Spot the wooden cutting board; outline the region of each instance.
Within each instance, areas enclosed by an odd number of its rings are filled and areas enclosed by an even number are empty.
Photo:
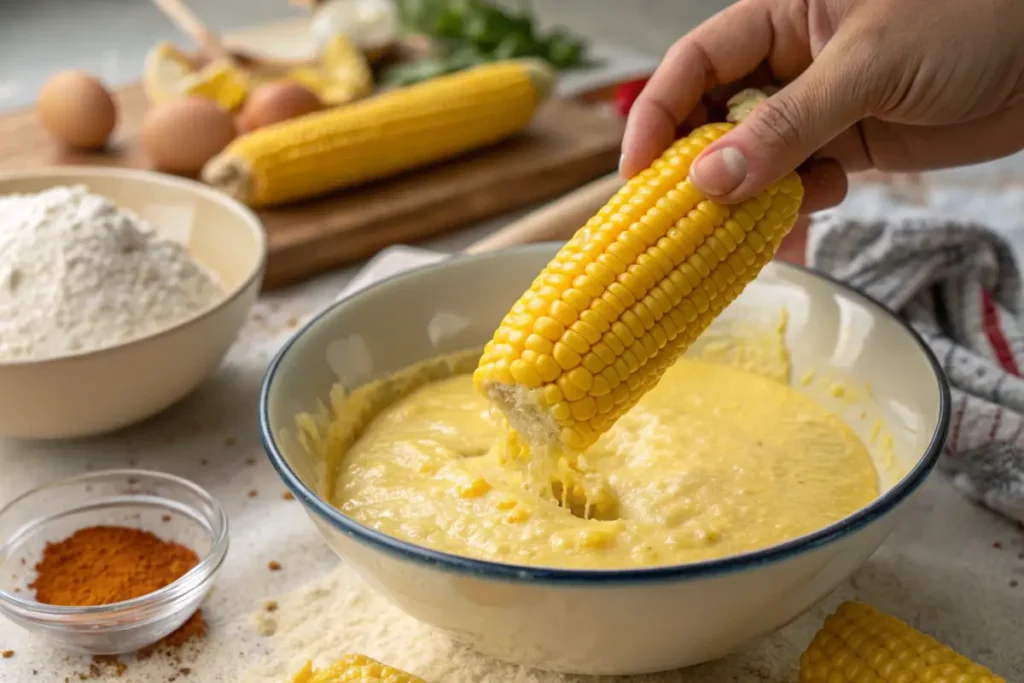
[[[278,287],[367,256],[390,244],[412,242],[556,197],[616,168],[623,123],[577,101],[553,100],[538,113],[531,129],[518,137],[455,160],[359,188],[299,204],[260,212],[269,236],[269,254],[265,288]],[[0,170],[31,169],[50,165],[77,164],[146,168],[136,142],[147,104],[141,85],[131,85],[116,93],[120,120],[111,150],[100,153],[80,153],[63,150],[42,131],[31,108],[0,115]]]

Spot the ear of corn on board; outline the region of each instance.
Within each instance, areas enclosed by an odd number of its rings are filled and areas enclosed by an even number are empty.
[[[555,99],[543,105],[527,132],[489,148],[362,187],[295,204],[258,211],[269,233],[269,255],[265,286],[271,289],[370,255],[390,244],[416,241],[559,196],[615,168],[618,160],[623,123],[578,102]],[[147,103],[142,85],[132,84],[114,94],[120,112],[113,148],[99,154],[62,151],[41,129],[31,108],[0,114],[0,172],[67,164],[146,168],[136,143]]]

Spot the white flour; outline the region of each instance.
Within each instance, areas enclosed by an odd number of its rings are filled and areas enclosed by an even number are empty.
[[[780,683],[796,680],[800,652],[809,643],[822,618],[820,610],[801,625],[793,626],[746,652],[688,670],[630,677],[561,675],[509,665],[478,654],[455,643],[435,629],[406,615],[365,583],[344,564],[325,578],[279,599],[274,612],[257,612],[258,630],[274,629],[271,645],[273,654],[241,676],[240,683],[286,683],[309,660],[322,667],[350,653],[360,653],[419,676],[429,683],[753,683],[757,682]]]
[[[288,683],[309,659],[322,667],[350,653],[361,653],[421,677],[429,683],[790,683],[797,680],[800,655],[830,612],[843,600],[858,599],[887,608],[888,612],[955,646],[965,655],[997,670],[1009,681],[1020,682],[1019,638],[1021,619],[1019,599],[1007,583],[1015,552],[1001,552],[1000,567],[977,564],[978,551],[990,550],[985,538],[963,537],[968,548],[943,551],[934,544],[948,541],[948,524],[935,524],[935,510],[961,506],[953,525],[957,534],[966,530],[964,523],[990,525],[993,519],[953,497],[946,482],[934,482],[922,489],[926,503],[906,519],[891,541],[825,601],[798,620],[745,650],[691,669],[640,676],[572,676],[543,672],[505,664],[475,653],[453,642],[440,632],[409,617],[362,581],[353,570],[342,564],[329,575],[278,599],[275,611],[256,613],[260,627],[273,626],[275,634],[269,639],[272,653],[238,679],[239,683]],[[948,506],[935,505],[940,499],[950,502]],[[919,546],[924,535],[929,545]]]
[[[168,328],[206,309],[224,294],[212,276],[191,258],[183,246],[159,236],[144,220],[80,186],[54,188],[37,194],[0,196],[0,361],[34,360],[101,349]]]

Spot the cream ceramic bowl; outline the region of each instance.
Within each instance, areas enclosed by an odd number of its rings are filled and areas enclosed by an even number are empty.
[[[187,395],[216,369],[240,330],[261,287],[267,250],[265,233],[256,215],[230,198],[199,183],[153,172],[108,168],[62,167],[0,175],[0,194],[38,192],[55,186],[80,184],[143,217],[159,232],[185,244],[193,257],[218,275],[228,294],[207,311],[161,332],[107,349],[37,361],[0,363],[0,436],[28,439],[60,439],[97,435],[130,425],[164,410]]]
[[[261,426],[266,449],[284,481],[304,505],[329,545],[355,570],[409,615],[442,629],[482,653],[507,661],[549,670],[587,674],[637,674],[685,667],[724,656],[789,623],[826,596],[874,552],[896,524],[900,509],[937,462],[949,418],[949,392],[936,361],[916,335],[882,307],[842,285],[794,266],[772,263],[726,312],[722,318],[775,322],[783,306],[789,313],[787,338],[793,354],[796,379],[811,368],[849,376],[855,385],[869,382],[878,411],[892,431],[895,464],[879,468],[883,494],[869,506],[824,529],[780,545],[738,556],[685,565],[610,571],[581,571],[506,565],[448,555],[384,536],[345,517],[317,495],[320,469],[296,441],[295,414],[316,409],[335,381],[352,388],[433,356],[484,344],[507,310],[555,252],[556,246],[546,244],[451,260],[394,277],[334,304],[299,332],[282,350],[268,370],[261,399]],[[850,423],[867,440],[873,424]]]

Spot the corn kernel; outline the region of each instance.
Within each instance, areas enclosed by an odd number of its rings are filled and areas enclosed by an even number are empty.
[[[562,342],[573,351],[577,354],[581,355],[587,353],[590,348],[590,344],[581,336],[569,328],[562,338]]]
[[[594,398],[589,396],[569,404],[572,413],[573,419],[579,422],[584,422],[594,417],[597,413],[597,404]]]
[[[564,326],[552,319],[545,316],[537,319],[533,326],[533,330],[542,337],[552,342],[558,342],[565,330]]]
[[[532,388],[540,387],[544,383],[540,375],[536,369],[536,363],[530,363],[525,357],[512,362],[510,368],[510,372],[515,382],[524,386]]]
[[[504,518],[504,522],[511,524],[518,524],[527,521],[530,517],[530,512],[526,509],[520,506],[517,506],[507,513]]]
[[[506,511],[515,508],[518,503],[515,499],[509,498],[504,498],[497,503],[496,507],[500,510]]]
[[[584,529],[579,532],[577,536],[577,545],[581,548],[606,548],[614,545],[615,536],[613,532],[603,529]]]
[[[571,374],[562,374],[555,383],[567,401],[576,401],[581,399],[587,395],[587,390],[581,387],[571,380]]]
[[[476,477],[470,481],[461,483],[457,487],[457,492],[460,497],[465,498],[475,498],[483,495],[491,489],[491,485],[483,477]]]

